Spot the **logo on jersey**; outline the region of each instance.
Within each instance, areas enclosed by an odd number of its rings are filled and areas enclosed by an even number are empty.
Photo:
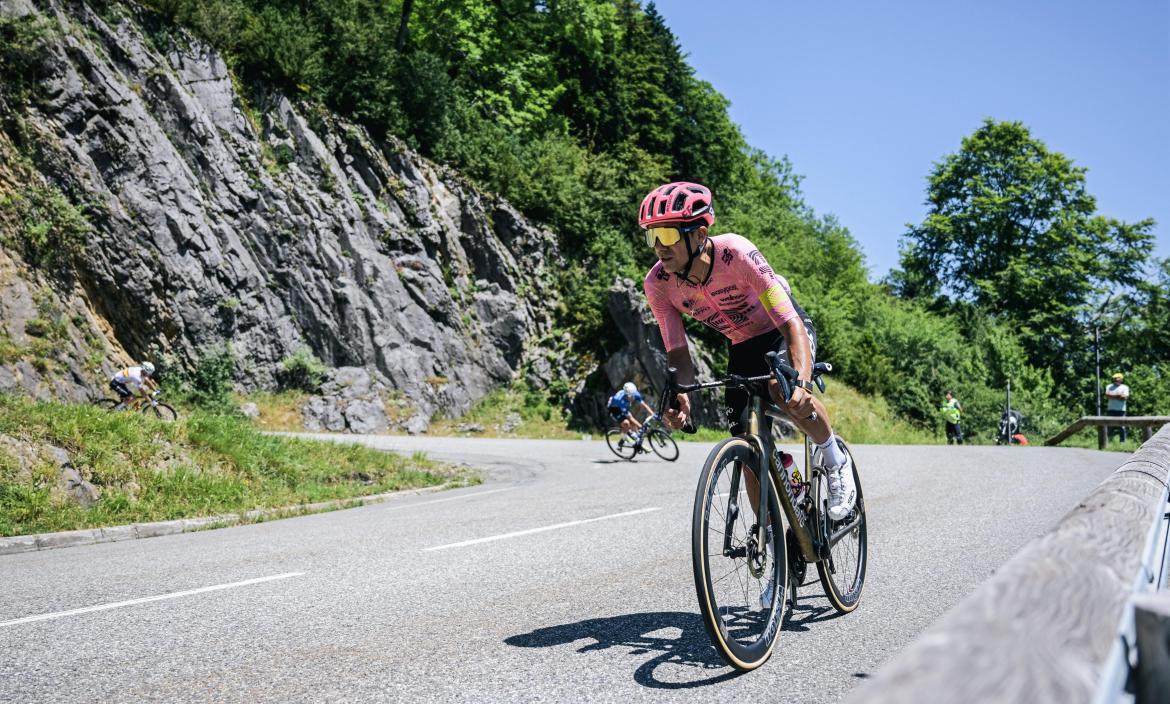
[[[703,320],[705,324],[722,333],[729,327],[728,321],[717,311],[716,311]]]
[[[691,311],[691,315],[696,318],[704,314],[709,310],[709,306],[702,306]]]
[[[693,303],[694,302],[690,299],[684,299],[682,303],[683,307],[688,309],[692,307]]]
[[[752,250],[748,255],[749,259],[757,266],[765,265],[767,264],[766,260],[762,254],[758,250]]]
[[[722,256],[722,260],[725,265],[730,264],[733,257],[733,255],[730,249],[725,249]]]
[[[745,313],[738,310],[733,310],[731,311],[726,311],[725,313],[735,327],[740,327],[748,322],[749,318]]]
[[[738,286],[736,284],[732,284],[725,287],[712,292],[711,293],[712,296],[718,296],[738,289]]]
[[[669,280],[670,276],[663,268],[659,267],[654,277],[658,280],[663,281]]]
[[[735,304],[744,301],[746,298],[746,294],[735,294],[728,296],[720,301],[726,304]]]

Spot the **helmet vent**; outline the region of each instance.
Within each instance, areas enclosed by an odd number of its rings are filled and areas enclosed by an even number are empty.
[[[687,198],[686,192],[680,192],[675,197],[671,206],[671,211],[677,211],[682,210]]]

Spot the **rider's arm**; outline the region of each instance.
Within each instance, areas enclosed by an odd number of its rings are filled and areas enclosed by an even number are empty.
[[[781,326],[780,330],[788,341],[792,366],[799,372],[800,378],[807,381],[811,379],[812,361],[811,342],[803,322],[799,317],[793,317]]]
[[[777,276],[761,253],[753,248],[731,262],[737,274],[754,293],[776,327],[785,337],[789,345],[791,363],[803,380],[810,380],[812,363],[811,343],[803,322],[797,314],[784,282]],[[745,248],[751,244],[745,241]]]
[[[658,324],[667,354],[667,367],[674,367],[678,370],[676,379],[679,384],[694,384],[695,371],[691,359],[686,337],[682,316],[659,287],[660,282],[656,275],[660,272],[660,265],[656,265],[649,273],[644,282],[644,290],[649,304]],[[690,403],[686,394],[677,394],[679,409],[664,409],[664,419],[667,425],[676,429],[682,426],[690,414]]]
[[[647,417],[655,415],[653,410],[644,400],[641,404],[642,409],[647,413]]]
[[[689,384],[694,383],[695,372],[688,347],[684,346],[667,352],[667,366],[677,368],[676,381],[681,384]],[[691,409],[689,399],[686,394],[681,393],[676,396],[679,406],[677,410],[669,408],[665,409],[664,418],[667,425],[676,429],[681,427],[689,417]]]

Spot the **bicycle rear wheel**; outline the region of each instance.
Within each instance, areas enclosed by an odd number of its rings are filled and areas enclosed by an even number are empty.
[[[755,531],[758,517],[751,503],[758,499],[758,489],[745,478],[749,475],[757,476],[758,461],[753,447],[741,438],[729,438],[716,446],[705,462],[696,492],[692,530],[693,570],[700,609],[707,632],[717,650],[728,664],[740,670],[751,670],[761,665],[770,657],[782,622],[787,586],[787,563],[782,512],[773,480],[768,476],[769,512],[762,522],[771,527],[770,539],[758,546]]]
[[[867,543],[865,505],[861,483],[855,461],[853,470],[856,487],[856,499],[853,511],[841,521],[833,521],[827,516],[827,490],[821,492],[818,501],[818,523],[824,537],[831,542],[828,558],[817,562],[817,568],[823,588],[830,602],[839,613],[848,613],[856,609],[863,590],[867,559]],[[818,473],[819,484],[824,485],[823,473]]]
[[[142,412],[146,416],[157,418],[165,422],[174,422],[177,418],[177,413],[174,408],[167,404],[163,403],[148,405],[143,407]]]
[[[637,448],[628,442],[625,438],[624,432],[619,428],[611,428],[606,433],[606,442],[612,452],[620,458],[628,460],[632,459],[637,452]]]
[[[108,398],[99,398],[92,401],[93,405],[108,410],[114,410],[119,402],[117,400]]]
[[[673,461],[677,459],[679,455],[679,449],[675,441],[669,434],[662,430],[656,428],[648,436],[647,441],[654,453],[664,460]]]

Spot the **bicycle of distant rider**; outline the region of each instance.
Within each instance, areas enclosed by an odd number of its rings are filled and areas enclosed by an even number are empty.
[[[712,449],[703,466],[696,493],[692,526],[692,558],[696,590],[704,624],[713,644],[727,663],[740,670],[754,669],[770,658],[783,620],[785,607],[794,607],[809,563],[815,563],[826,597],[839,614],[855,610],[863,588],[867,558],[865,502],[854,459],[856,499],[852,512],[838,522],[828,515],[828,481],[813,443],[804,437],[803,475],[796,463],[790,477],[784,469],[771,430],[773,420],[787,415],[770,401],[767,386],[771,379],[779,381],[784,400],[790,399],[798,373],[769,352],[771,374],[749,377],[733,375],[714,382],[684,385],[675,383],[676,371],[670,368],[661,403],[667,403],[679,393],[730,386],[742,388],[750,395],[748,432],[722,441]],[[833,369],[828,363],[816,363],[812,380],[824,391],[823,375]]]
[[[100,398],[93,401],[94,405],[111,411],[118,410],[139,411],[145,415],[169,422],[177,420],[177,411],[170,405],[157,399],[162,391],[156,391],[148,396],[140,396],[136,395],[128,399],[124,403],[118,399]]]
[[[646,452],[643,442],[649,445],[651,450],[662,459],[673,462],[679,455],[678,446],[657,413],[645,420],[640,429],[633,434],[633,443],[629,440],[619,426],[609,429],[606,433],[607,444],[612,452],[621,459],[632,460],[637,454]]]

